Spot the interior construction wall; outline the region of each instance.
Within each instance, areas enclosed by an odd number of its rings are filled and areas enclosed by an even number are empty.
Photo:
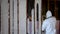
[[[1,34],[8,34],[8,0],[1,0]]]

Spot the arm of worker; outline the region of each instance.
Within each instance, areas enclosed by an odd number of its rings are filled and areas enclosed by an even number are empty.
[[[42,26],[42,32],[43,30],[43,33],[46,28],[46,21],[43,21]]]

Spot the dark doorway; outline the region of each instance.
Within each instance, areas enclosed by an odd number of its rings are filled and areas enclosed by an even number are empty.
[[[26,14],[27,16],[26,16],[26,34],[30,34],[28,33],[28,19],[29,19],[29,22],[32,22],[32,9],[34,9],[34,3],[35,3],[35,0],[27,0],[27,11],[26,11]],[[30,27],[33,27],[31,26],[33,24],[29,23],[29,25]],[[31,29],[31,28],[30,29]],[[30,33],[31,34],[31,33]]]

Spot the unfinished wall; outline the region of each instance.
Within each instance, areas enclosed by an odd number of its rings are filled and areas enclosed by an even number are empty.
[[[8,0],[1,0],[1,34],[8,34]]]

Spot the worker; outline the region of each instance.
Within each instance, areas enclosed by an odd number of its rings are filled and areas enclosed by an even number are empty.
[[[43,21],[42,26],[42,31],[45,31],[45,34],[56,34],[56,27],[55,29],[56,22],[56,18],[53,16],[52,15],[51,11],[49,9],[46,14],[46,19]]]

